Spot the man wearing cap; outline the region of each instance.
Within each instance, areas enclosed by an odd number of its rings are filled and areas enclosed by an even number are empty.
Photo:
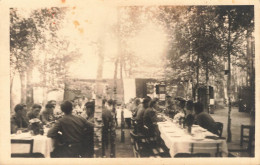
[[[35,118],[39,118],[40,120],[40,114],[39,116],[42,107],[40,106],[42,105],[36,104],[35,103],[32,107],[32,109],[27,115],[29,119],[29,120]]]
[[[41,120],[43,124],[47,124],[55,120],[53,112],[54,108],[54,106],[52,104],[48,103],[47,105],[46,103],[45,109],[40,115],[40,120]]]
[[[11,133],[16,133],[18,129],[19,130],[26,130],[24,129],[28,128],[29,122],[26,116],[27,110],[26,105],[24,104],[17,104],[14,109],[15,111],[15,116],[14,114],[11,118]]]

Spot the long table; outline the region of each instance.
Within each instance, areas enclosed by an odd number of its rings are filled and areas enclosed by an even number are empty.
[[[11,139],[14,139],[29,140],[33,139],[33,152],[36,153],[41,153],[45,156],[44,157],[48,158],[50,157],[50,153],[53,151],[54,147],[53,143],[55,142],[50,138],[47,137],[46,134],[42,135],[31,135],[31,133],[27,132],[28,133],[15,134],[11,134]],[[28,153],[29,149],[29,145],[19,144],[11,144],[11,153]]]
[[[177,122],[173,121],[168,120],[164,122],[157,122],[160,133],[160,135],[163,140],[165,144],[169,149],[169,150],[171,157],[173,157],[178,153],[210,153],[213,157],[217,151],[221,152],[222,156],[225,157],[228,155],[228,151],[227,144],[225,139],[212,139],[204,138],[207,136],[216,137],[218,136],[197,125],[192,126],[192,130],[191,134],[188,133],[187,128],[185,129],[181,128],[181,127]]]

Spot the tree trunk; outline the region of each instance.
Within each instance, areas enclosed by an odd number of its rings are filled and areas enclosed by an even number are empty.
[[[27,104],[26,103],[26,72],[22,71],[20,71],[20,75],[21,85],[21,103]]]
[[[122,100],[121,100],[123,104],[124,102],[124,91],[123,76],[123,54],[121,54],[120,57],[120,78],[122,93],[121,92],[122,96]]]
[[[47,65],[47,58],[45,53],[44,59],[43,72],[42,74],[43,78],[42,77],[43,83],[42,81],[43,85],[43,91],[42,95],[43,93],[42,97],[43,96],[42,104],[44,107],[47,102],[47,76],[46,78],[47,74],[47,67],[46,69]]]
[[[14,110],[13,94],[12,87],[13,89],[13,82],[15,75],[15,71],[13,75],[12,73],[12,76],[10,78],[10,106],[11,110],[10,113],[12,114]]]
[[[252,39],[252,34],[247,31],[247,56],[249,60],[247,61],[249,62],[248,65],[250,69],[249,70],[249,76],[251,95],[251,99],[250,105],[251,103],[250,115],[251,119],[250,121],[250,125],[255,125],[255,77],[254,60],[254,51],[253,44],[254,46]]]
[[[117,98],[117,77],[118,63],[118,59],[116,59],[115,64],[114,77],[113,92],[113,98],[116,102]]]
[[[206,56],[206,105],[205,106],[208,113],[209,113],[209,74],[208,63],[208,59]]]
[[[95,108],[95,112],[94,114],[95,122],[98,126],[99,125],[102,123],[102,108],[103,90],[102,78],[103,70],[104,57],[103,50],[103,42],[101,39],[98,44],[99,44],[98,51],[98,65],[96,81],[96,89]],[[102,145],[102,130],[98,129],[100,128],[95,128],[94,131],[96,136],[94,138],[94,145],[97,150],[95,150],[95,157],[101,157],[102,155],[102,147],[105,147],[103,146]]]
[[[227,142],[231,142],[232,141],[231,124],[231,52],[230,48],[231,49],[230,45],[231,39],[231,21],[230,14],[228,11],[228,43],[227,47],[228,63],[228,74],[227,85],[228,101],[228,117],[227,134]]]
[[[197,69],[196,67],[197,71],[197,76],[196,74],[197,78],[196,76],[197,83],[196,81],[196,87],[195,92],[196,90],[196,94],[197,98],[196,96],[196,101],[199,101],[198,91],[199,85],[199,52],[197,56],[197,62],[196,60]]]
[[[32,76],[33,78],[32,73],[32,68],[34,67],[28,67],[27,72],[27,92],[26,99],[26,103],[28,107],[31,107],[34,102],[33,97],[33,91]]]

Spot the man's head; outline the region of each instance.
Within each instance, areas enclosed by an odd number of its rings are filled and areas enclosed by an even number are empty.
[[[38,116],[40,112],[42,107],[40,107],[42,106],[38,104],[34,104],[32,107],[32,111],[35,116]]]
[[[136,98],[135,101],[136,106],[138,106],[140,103],[140,99],[138,98]]]
[[[64,112],[66,114],[71,114],[73,108],[73,104],[69,101],[65,101],[60,105],[62,112]]]
[[[143,106],[145,109],[149,107],[149,104],[151,100],[151,98],[152,97],[146,96],[143,101]]]
[[[159,99],[157,98],[155,98],[151,100],[150,103],[150,107],[156,109],[158,108],[158,103]]]
[[[184,109],[186,102],[184,99],[180,99],[179,106],[181,109]]]
[[[46,112],[53,113],[54,107],[52,104],[48,103],[45,105],[45,109],[48,111]]]
[[[192,111],[193,107],[193,101],[192,100],[188,100],[186,104],[186,109],[190,111]]]
[[[79,105],[79,101],[77,97],[75,100],[74,98],[73,104],[74,102],[74,106],[78,106]]]
[[[203,112],[203,104],[199,102],[198,102],[194,104],[194,109],[196,114],[198,114],[202,112]]]
[[[109,99],[107,102],[108,106],[113,106],[114,102],[112,99]]]
[[[104,99],[102,101],[102,106],[104,107],[107,101],[108,100]]]
[[[14,109],[16,113],[16,114],[21,116],[27,113],[27,110],[26,105],[21,103],[22,104],[17,104]]]
[[[51,100],[47,102],[49,103],[47,104],[52,104],[54,107],[55,109],[56,105],[56,101],[55,100]]]
[[[93,102],[88,102],[85,104],[86,112],[87,110],[87,115],[90,116],[94,114],[95,108],[95,103]]]

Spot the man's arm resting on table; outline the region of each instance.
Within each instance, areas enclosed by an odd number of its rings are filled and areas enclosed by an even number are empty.
[[[60,131],[61,127],[60,121],[57,121],[52,128],[51,127],[47,134],[47,137],[54,138],[58,136],[58,132]]]

